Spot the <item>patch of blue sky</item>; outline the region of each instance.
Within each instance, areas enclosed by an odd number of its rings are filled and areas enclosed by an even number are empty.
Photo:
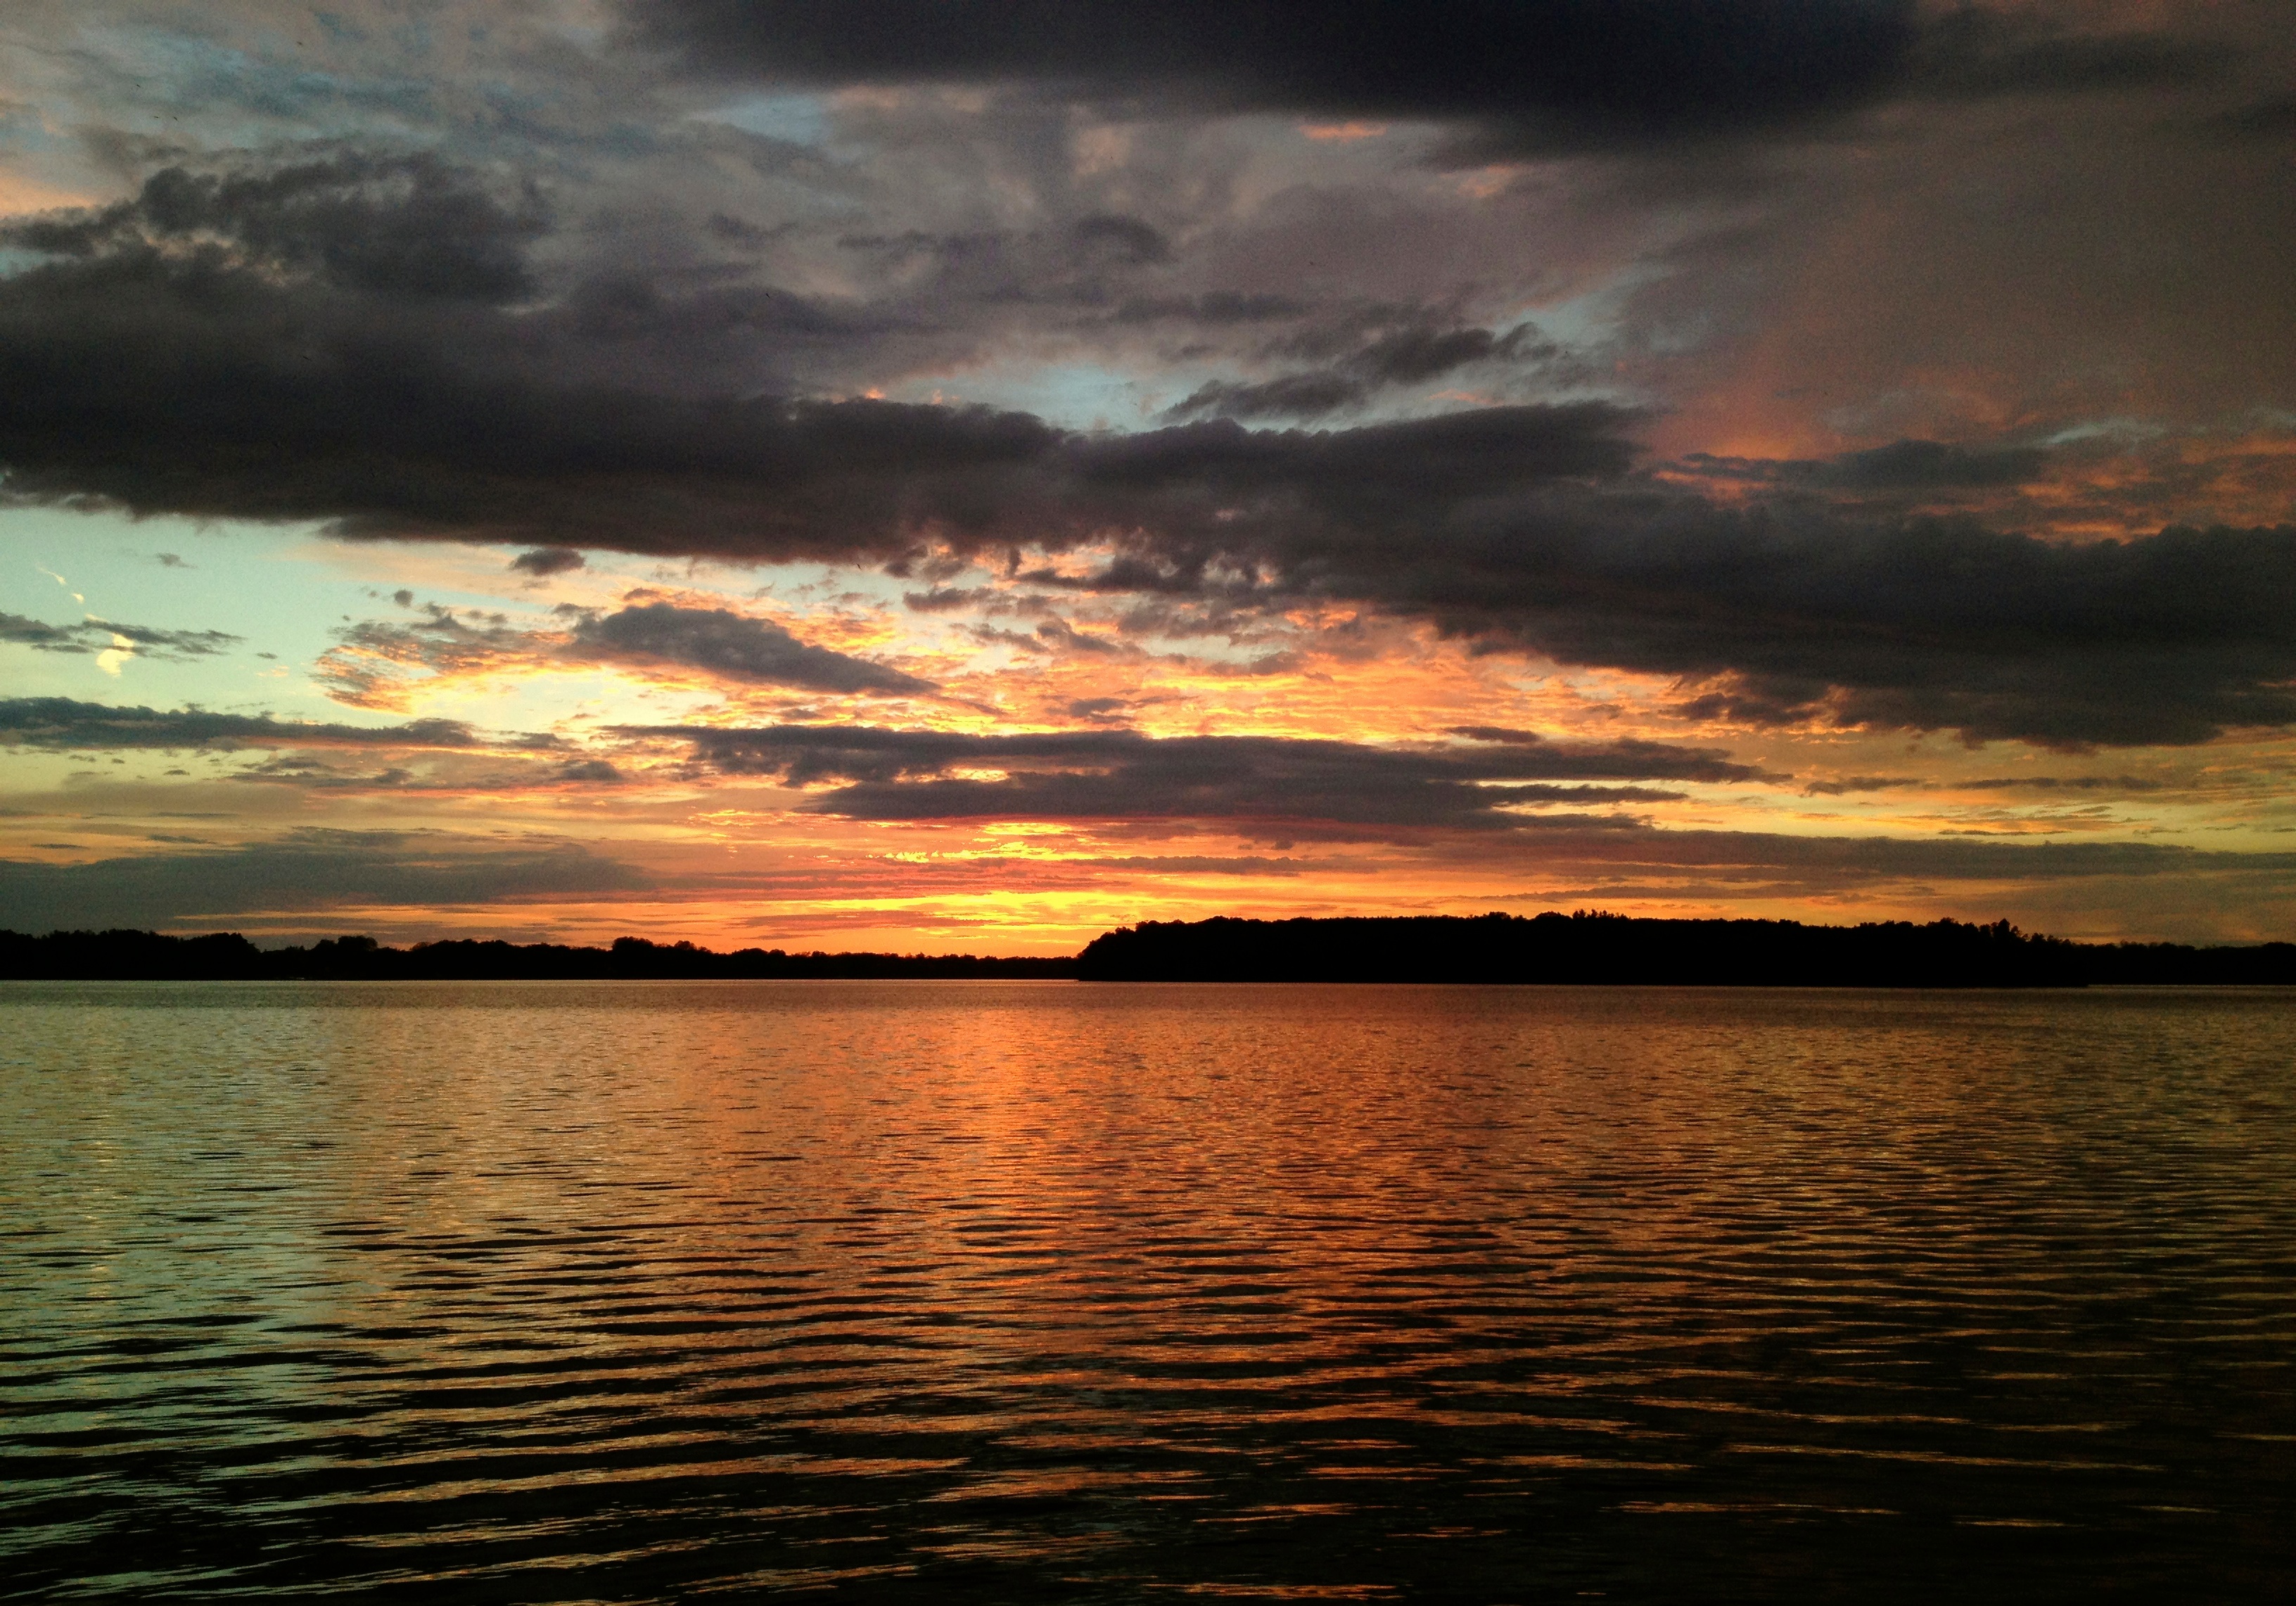
[[[78,151],[80,142],[77,136],[25,102],[0,101],[0,150],[29,154],[42,153],[62,150]]]
[[[16,508],[0,510],[0,610],[62,627],[91,619],[164,631],[219,631],[242,639],[211,654],[177,658],[144,651],[111,662],[111,674],[94,654],[51,652],[23,646],[0,647],[0,677],[10,695],[55,695],[105,703],[176,707],[193,702],[220,710],[339,718],[343,714],[309,679],[310,666],[333,643],[332,628],[376,607],[357,578],[307,561],[314,537],[300,528],[236,524],[226,529],[186,520]]]
[[[90,29],[106,36],[113,71],[128,76],[142,98],[160,108],[144,115],[196,122],[204,139],[252,140],[275,121],[291,121],[308,132],[327,129],[340,133],[367,127],[379,113],[405,127],[429,126],[439,111],[434,85],[417,78],[399,75],[349,77],[188,35],[148,29]],[[291,49],[296,40],[282,35],[282,44]]]
[[[2039,445],[2049,447],[2097,440],[2144,441],[2157,438],[2168,433],[2166,426],[2151,421],[2124,416],[2115,416],[2077,422],[2040,438]]]
[[[1031,413],[1058,425],[1074,429],[1125,430],[1154,426],[1160,410],[1183,397],[1199,381],[1166,373],[1146,375],[1109,365],[1088,362],[1032,363],[1011,360],[947,373],[921,375],[886,390],[888,400],[980,406]]]
[[[1134,366],[1108,362],[1009,359],[956,371],[917,375],[886,390],[890,400],[972,404],[1029,412],[1062,426],[1091,430],[1127,430],[1158,427],[1168,409],[1210,381],[1255,382],[1275,377],[1275,371],[1205,365]],[[1651,275],[1631,271],[1566,301],[1529,310],[1541,336],[1587,359],[1578,373],[1553,378],[1512,371],[1503,365],[1464,370],[1417,385],[1398,386],[1373,394],[1363,406],[1316,422],[1332,425],[1387,422],[1456,410],[1482,397],[1489,402],[1610,400],[1633,404],[1644,398],[1628,388],[1583,374],[1608,371],[1609,362],[1594,360],[1616,336],[1622,303]],[[1494,332],[1505,335],[1522,318],[1497,323]]]
[[[521,87],[504,81],[477,86],[474,92],[486,115],[472,120],[462,139],[447,141],[450,149],[465,150],[482,157],[523,143],[525,158],[564,164],[577,159],[572,154],[636,159],[661,151],[665,143],[654,127],[625,119],[592,127],[563,94]]]
[[[60,696],[111,706],[181,708],[383,726],[410,716],[446,716],[490,729],[527,731],[619,723],[677,723],[718,702],[716,692],[641,686],[603,668],[570,662],[552,675],[510,672],[430,691],[419,668],[406,681],[414,700],[404,713],[346,706],[332,698],[313,672],[346,630],[365,622],[422,627],[432,604],[451,610],[468,627],[548,632],[565,626],[550,608],[570,594],[586,605],[611,609],[634,584],[690,590],[693,566],[594,553],[589,568],[538,586],[507,567],[515,548],[420,543],[354,543],[331,539],[312,527],[222,523],[20,508],[0,510],[0,610],[63,627],[95,619],[163,631],[220,631],[241,639],[210,654],[185,657],[150,651],[101,655],[103,642],[92,635],[85,652],[45,651],[24,644],[0,644],[0,696]],[[779,579],[802,578],[800,609],[853,588],[850,572],[821,569],[806,576],[771,570]],[[758,570],[725,569],[729,604],[758,592]],[[867,589],[872,601],[898,607],[898,588],[890,581]]]
[[[816,146],[825,143],[829,135],[828,107],[824,97],[808,93],[749,95],[694,114],[696,119],[725,124],[764,137],[791,143]]]
[[[312,20],[335,43],[340,45],[356,45],[365,43],[370,36],[368,30],[354,20],[337,12],[316,10],[310,13]]]
[[[1619,340],[1625,327],[1625,306],[1634,295],[1667,274],[1667,269],[1647,264],[1636,264],[1611,275],[1577,297],[1526,309],[1544,337],[1587,359],[1587,370],[1598,373],[1610,366],[1601,354]],[[1628,387],[1591,380],[1557,388],[1552,400],[1605,400],[1634,405],[1651,399]],[[1686,322],[1641,338],[1644,345],[1679,353],[1695,349],[1713,335],[1713,330],[1701,323]]]
[[[1665,275],[1663,270],[1638,264],[1611,275],[1577,295],[1558,302],[1545,303],[1526,310],[1546,337],[1569,347],[1587,347],[1613,338],[1620,325],[1624,302],[1634,293]]]

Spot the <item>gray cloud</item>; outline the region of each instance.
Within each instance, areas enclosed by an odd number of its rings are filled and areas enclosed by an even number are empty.
[[[508,564],[511,569],[541,578],[581,569],[587,565],[584,554],[570,548],[553,546],[535,549],[519,554]]]
[[[1204,416],[1239,419],[1290,417],[1313,420],[1365,402],[1371,389],[1361,379],[1339,373],[1308,373],[1282,376],[1263,381],[1209,381],[1166,411],[1165,417],[1174,420]]]
[[[643,872],[571,842],[529,837],[478,837],[434,832],[308,831],[234,848],[117,857],[69,866],[0,859],[0,924],[25,930],[121,927],[150,929],[262,914],[374,905],[483,905],[644,890],[652,883]]]
[[[2134,775],[2034,776],[1997,777],[1931,783],[1939,790],[1980,791],[2008,790],[2103,791],[2122,794],[2161,791],[2169,784],[2161,780]]]
[[[1875,775],[1851,775],[1831,781],[1813,781],[1804,786],[1803,794],[1812,796],[1839,796],[1906,788],[1918,788],[1927,784],[1922,777]]]
[[[56,626],[21,615],[0,611],[0,643],[25,645],[38,651],[78,654],[97,652],[117,646],[116,637],[129,642],[148,656],[185,658],[216,655],[242,642],[242,638],[225,632],[171,630],[92,619],[74,625]]]
[[[87,645],[86,626],[53,626],[28,617],[0,611],[0,642],[28,646],[45,651],[78,652],[93,650]]]
[[[610,615],[583,619],[574,629],[572,651],[631,662],[669,664],[699,668],[733,679],[828,692],[915,692],[932,690],[931,684],[880,664],[804,643],[776,624],[721,610],[698,610],[657,602],[626,607]]]
[[[419,748],[473,749],[489,745],[458,720],[426,719],[388,727],[373,728],[217,713],[193,709],[159,711],[146,707],[113,707],[61,698],[0,699],[0,745],[51,750],[131,750],[288,748]],[[554,740],[529,737],[527,745]]]
[[[1803,786],[1804,796],[1837,796],[1893,790],[1915,790],[1953,792],[1997,791],[2100,791],[2120,795],[2164,790],[2167,783],[2160,780],[2134,775],[1990,777],[1963,780],[1915,776],[1852,775],[1829,781],[1813,781]]]
[[[984,735],[849,726],[788,725],[752,728],[654,727],[628,733],[689,741],[698,760],[725,773],[770,774],[793,785],[842,783],[804,806],[814,812],[880,820],[958,818],[1237,819],[1319,823],[1377,835],[1397,828],[1509,829],[1530,823],[1510,805],[1656,801],[1676,794],[1630,787],[1551,785],[1554,781],[1749,781],[1770,778],[1716,751],[1645,742],[1549,742],[1520,732],[1476,745],[1399,749],[1267,737],[1151,738],[1126,730]],[[951,776],[958,769],[1002,769],[1000,781]]]
[[[1329,360],[1330,367],[1256,381],[1217,381],[1209,382],[1165,412],[1168,421],[1198,417],[1313,419],[1365,404],[1384,389],[1424,382],[1478,364],[1556,358],[1561,348],[1542,340],[1535,327],[1525,323],[1500,334],[1487,328],[1445,324],[1415,311],[1398,317],[1392,309],[1379,309],[1324,327],[1306,329],[1269,346],[1273,355]]]

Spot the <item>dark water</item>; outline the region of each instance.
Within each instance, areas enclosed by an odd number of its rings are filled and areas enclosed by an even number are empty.
[[[12,986],[0,990],[0,1597],[50,1600],[638,1601],[813,1589],[855,1600],[2267,1600],[2296,1586],[2296,998],[2258,993],[1911,996],[1529,989],[1133,988],[1058,983]]]

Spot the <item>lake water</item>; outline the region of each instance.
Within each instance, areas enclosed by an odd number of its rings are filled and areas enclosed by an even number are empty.
[[[0,1598],[617,1602],[812,1590],[859,1601],[2267,1600],[2296,1586],[2296,996],[2240,991],[2011,995],[833,982],[701,984],[7,984],[0,1008]]]

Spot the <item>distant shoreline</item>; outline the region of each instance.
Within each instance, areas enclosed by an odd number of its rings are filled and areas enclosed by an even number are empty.
[[[1077,959],[847,953],[796,953],[753,948],[721,953],[688,943],[665,945],[624,937],[605,948],[456,939],[392,949],[363,936],[325,939],[308,946],[265,950],[233,932],[177,938],[145,931],[53,932],[40,938],[0,930],[0,979],[197,979],[508,980],[710,979],[1073,979]]]
[[[1220,917],[1195,922],[1146,922],[1102,934],[1075,956],[1013,957],[712,949],[624,937],[605,948],[459,939],[395,948],[357,936],[266,951],[231,932],[181,938],[134,930],[0,933],[0,979],[231,979],[471,980],[1038,979],[1105,981],[1399,983],[1939,987],[2075,987],[2094,985],[2296,985],[2296,943],[2207,947],[2163,943],[2087,944],[2021,931],[2009,924],[1875,922],[1843,927],[1753,920],[1653,920],[1580,911],[1573,914],[1307,918],[1273,922]]]

